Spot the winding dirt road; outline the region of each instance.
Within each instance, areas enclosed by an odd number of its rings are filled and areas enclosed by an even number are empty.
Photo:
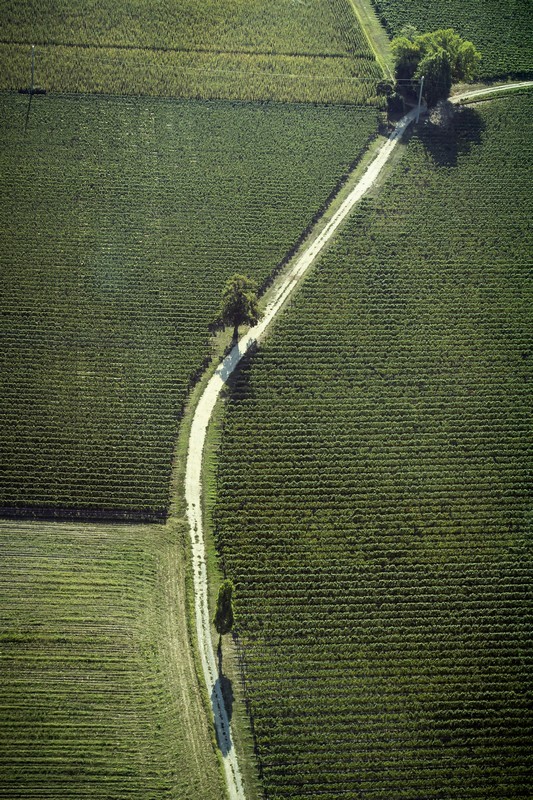
[[[275,284],[273,298],[267,307],[261,321],[244,335],[221,363],[207,385],[196,407],[190,433],[185,478],[185,491],[188,519],[191,533],[194,581],[196,628],[205,682],[212,702],[215,727],[222,757],[230,800],[245,800],[243,783],[232,741],[230,725],[219,682],[218,669],[211,637],[202,513],[202,457],[207,429],[215,404],[226,381],[250,347],[260,341],[271,323],[313,262],[358,201],[373,186],[396,146],[416,116],[416,109],[403,117],[391,135],[385,142],[357,184],[316,239],[303,250],[290,271]],[[452,102],[457,102],[497,91],[533,85],[532,81],[459,94]]]

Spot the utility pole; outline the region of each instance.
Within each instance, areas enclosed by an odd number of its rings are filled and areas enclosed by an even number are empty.
[[[421,101],[423,88],[424,80],[424,76],[422,76],[420,82],[418,101],[417,113],[416,118],[416,123],[418,123],[421,109]]]
[[[35,47],[33,44],[31,47],[31,83],[30,94],[34,94],[34,53]]]

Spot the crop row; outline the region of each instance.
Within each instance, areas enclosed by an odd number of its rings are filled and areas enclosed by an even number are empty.
[[[197,53],[190,54],[179,51],[165,51],[86,48],[57,45],[37,47],[36,85],[50,92],[71,92],[124,95],[145,95],[194,99],[224,99],[242,101],[263,101],[366,104],[372,106],[383,106],[384,98],[377,93],[381,75],[376,63],[369,57],[335,57],[244,55]],[[25,45],[0,45],[0,79],[2,89],[17,90],[29,87],[29,47]]]
[[[38,505],[163,511],[167,506],[173,451],[181,410],[194,376],[210,352],[208,327],[216,316],[223,282],[233,272],[245,272],[261,282],[275,270],[377,128],[376,112],[348,107],[270,106],[83,98],[34,98],[27,134],[22,133],[27,100],[3,96],[4,120],[0,161],[3,175],[0,222],[5,233],[0,251],[2,294],[0,329],[2,344],[0,505],[12,507]]]
[[[531,607],[531,561],[526,541],[531,474],[530,393],[532,339],[530,263],[531,247],[528,138],[531,134],[529,100],[517,99],[457,112],[451,127],[443,131],[429,123],[416,134],[379,197],[362,204],[315,269],[272,334],[235,377],[226,401],[217,476],[216,533],[225,571],[234,580],[241,659],[267,794],[280,798],[428,798],[513,800],[531,795],[531,759],[528,747]]]

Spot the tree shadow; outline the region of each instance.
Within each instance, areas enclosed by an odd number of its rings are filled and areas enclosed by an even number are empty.
[[[215,721],[215,731],[218,745],[221,752],[224,757],[229,753],[233,746],[231,735],[230,724],[233,712],[234,696],[231,680],[227,676],[223,674],[220,668],[221,658],[219,654],[219,675],[213,687],[211,695],[211,700]]]
[[[475,146],[481,144],[483,131],[486,126],[480,114],[475,109],[468,107],[457,107],[447,101],[442,106],[440,110],[432,113],[422,126],[420,132],[420,137],[433,160],[438,166],[449,167],[456,167],[460,156],[467,154]]]
[[[232,397],[241,395],[243,393],[249,394],[250,376],[250,369],[252,360],[258,349],[257,341],[253,341],[246,352],[241,357],[240,353],[235,352],[233,358],[224,360],[217,369],[217,373],[226,384],[227,388],[227,396]],[[238,360],[238,368],[235,367]]]

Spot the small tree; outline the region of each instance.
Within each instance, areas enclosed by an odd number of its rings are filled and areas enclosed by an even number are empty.
[[[234,621],[234,615],[232,598],[234,586],[231,580],[227,579],[221,585],[218,592],[216,613],[213,621],[216,629],[219,634],[219,649],[221,645],[221,637],[232,630]]]
[[[257,287],[254,281],[245,276],[235,273],[227,282],[223,291],[220,312],[220,316],[224,324],[233,326],[233,339],[238,339],[238,327],[243,324],[253,325],[258,322],[260,315],[258,306]]]

